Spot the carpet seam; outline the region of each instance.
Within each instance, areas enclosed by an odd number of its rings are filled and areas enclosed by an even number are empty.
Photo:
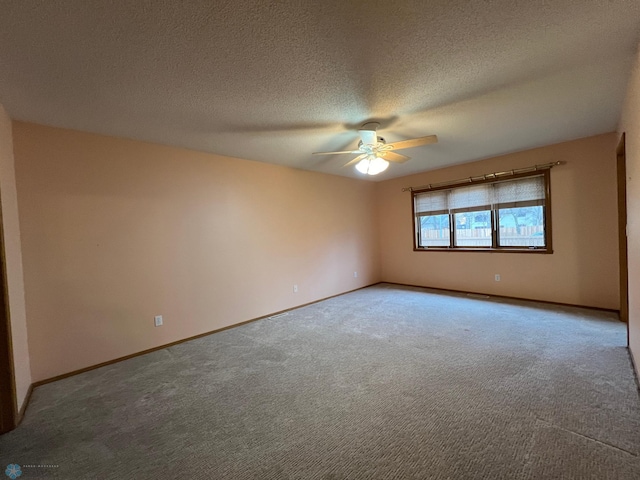
[[[536,417],[536,420],[549,426],[572,434],[594,442],[610,448],[614,449],[629,455],[635,458],[638,458],[638,454],[632,452],[625,449],[608,443],[589,436],[560,426],[538,417]]]

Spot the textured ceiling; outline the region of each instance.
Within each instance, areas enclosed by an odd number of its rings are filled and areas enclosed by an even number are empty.
[[[311,152],[357,147],[357,128],[368,119],[381,121],[380,133],[388,142],[432,134],[439,135],[439,144],[400,151],[412,157],[406,164],[394,164],[375,179],[384,179],[615,130],[640,32],[640,0],[549,0],[363,1],[329,0],[270,1],[80,0],[0,0],[0,101],[14,119],[155,142],[340,175],[362,177],[354,168],[340,168],[354,156],[311,156]]]

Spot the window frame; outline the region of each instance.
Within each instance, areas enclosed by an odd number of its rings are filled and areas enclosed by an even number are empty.
[[[435,251],[442,252],[487,252],[552,254],[551,190],[550,175],[550,168],[539,170],[506,176],[475,181],[468,181],[432,188],[415,190],[411,190],[411,196],[413,231],[413,250],[419,252]],[[420,236],[420,222],[416,210],[416,196],[425,193],[444,190],[448,190],[478,184],[493,184],[532,176],[543,176],[545,197],[542,207],[543,211],[544,233],[545,246],[538,247],[532,246],[527,247],[519,246],[500,246],[499,217],[499,209],[512,207],[499,207],[505,204],[487,205],[459,209],[440,211],[438,213],[449,215],[449,246],[419,246]],[[486,211],[490,211],[491,217],[491,247],[481,246],[455,246],[456,241],[455,214],[465,211]],[[530,203],[524,200],[523,204]]]
[[[493,226],[494,222],[494,212],[491,208],[491,205],[480,205],[480,206],[460,208],[450,210],[450,224],[453,220],[453,227],[451,233],[450,247],[441,247],[448,250],[453,249],[471,249],[473,250],[490,248],[492,247],[480,246],[464,246],[460,247],[454,245],[457,243],[456,214],[488,211],[491,219],[491,243],[494,244],[493,234],[494,236],[494,230]],[[422,248],[432,248],[430,247],[419,247]]]
[[[439,210],[430,212],[430,215],[424,215],[425,217],[434,216],[447,215],[448,219],[449,227],[449,243],[451,243],[451,236],[453,235],[454,229],[452,225],[452,216],[450,215],[448,210]],[[416,235],[414,235],[414,247],[416,243]],[[447,249],[449,247],[441,246],[439,248]],[[414,222],[416,222],[417,218],[414,213]],[[417,222],[414,228],[414,230],[417,226]],[[436,248],[438,247],[433,247]]]

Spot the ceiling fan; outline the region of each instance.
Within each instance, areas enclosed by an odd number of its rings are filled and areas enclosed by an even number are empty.
[[[347,154],[359,154],[358,156],[347,163],[343,166],[349,166],[357,163],[356,169],[362,173],[371,175],[375,175],[380,173],[387,169],[389,162],[402,163],[410,159],[410,157],[392,152],[396,150],[411,148],[436,143],[437,141],[437,136],[433,135],[390,143],[386,143],[384,138],[377,136],[376,131],[379,126],[378,122],[370,122],[363,125],[358,131],[360,138],[357,150],[340,151],[332,152],[314,152],[313,155]]]

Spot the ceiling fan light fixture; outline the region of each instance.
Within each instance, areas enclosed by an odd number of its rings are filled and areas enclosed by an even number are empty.
[[[362,160],[356,165],[356,169],[360,172],[364,174],[372,175],[376,175],[382,172],[388,168],[389,162],[379,157],[371,155],[366,158]]]
[[[403,163],[411,158],[393,151],[398,150],[412,148],[437,143],[437,135],[432,135],[394,142],[387,144],[384,138],[377,136],[376,132],[379,125],[377,122],[369,122],[364,124],[358,132],[360,137],[356,150],[324,152],[314,152],[313,155],[356,154],[358,155],[343,166],[350,166],[356,164],[356,170],[361,173],[367,175],[376,175],[381,173],[387,169],[390,162],[399,163]]]

